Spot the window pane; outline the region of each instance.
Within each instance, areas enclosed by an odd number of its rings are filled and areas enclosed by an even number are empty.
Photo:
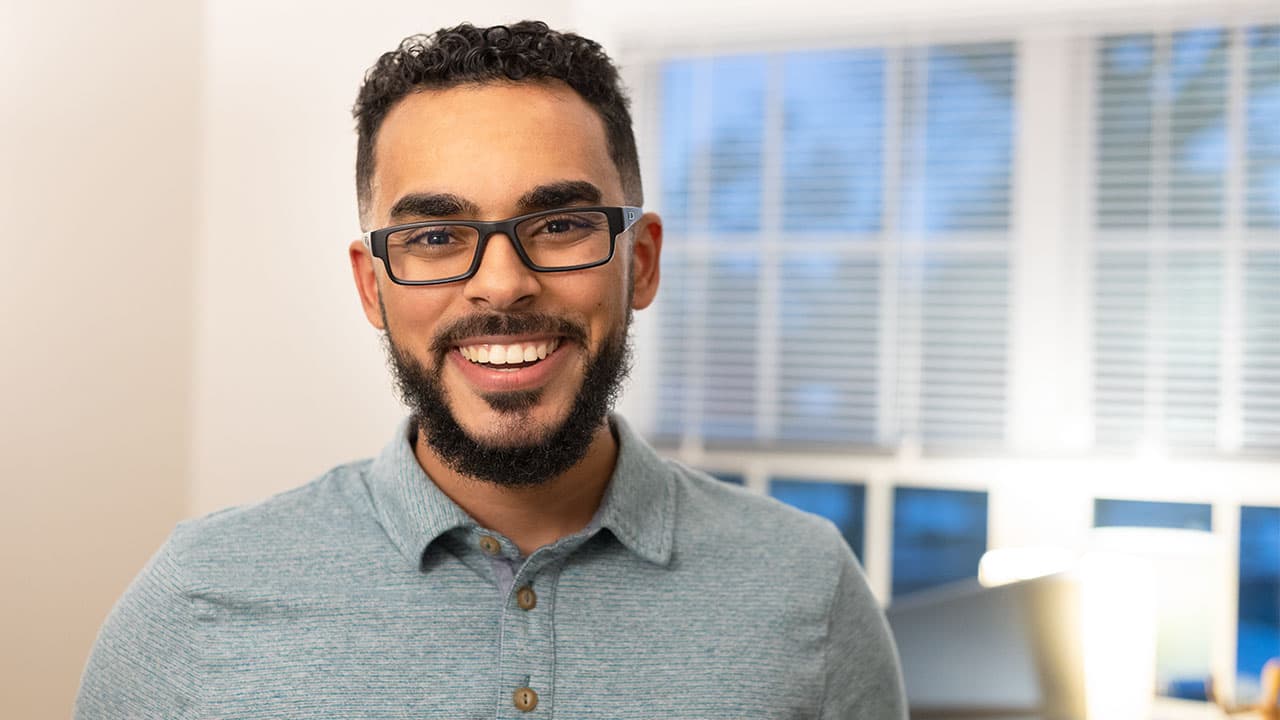
[[[1165,436],[1167,444],[1176,450],[1215,450],[1218,418],[1221,338],[1222,252],[1181,252],[1169,257],[1167,273],[1167,299],[1165,347]]]
[[[1239,572],[1238,695],[1243,702],[1257,701],[1259,688],[1258,681],[1263,665],[1271,658],[1280,656],[1280,508],[1262,507],[1243,507],[1241,514]]]
[[[695,192],[694,179],[694,162],[699,155],[700,131],[695,125],[700,116],[695,110],[696,87],[695,83],[700,63],[693,61],[675,61],[664,64],[661,71],[662,95],[661,131],[663,140],[661,144],[662,160],[662,215],[667,232],[684,232],[691,222],[691,208]]]
[[[995,43],[930,47],[925,55],[909,58],[905,69],[904,106],[903,223],[905,229],[936,233],[982,230],[1008,230],[1013,133],[1014,59],[1011,43]]]
[[[865,498],[865,489],[863,485],[796,479],[775,478],[770,481],[770,495],[799,509],[822,516],[833,522],[840,531],[860,561],[863,557]]]
[[[1151,34],[1103,37],[1098,44],[1097,64],[1096,139],[1095,158],[1097,178],[1096,193],[1097,223],[1100,228],[1144,228],[1150,225],[1153,202],[1152,176],[1155,152],[1153,145],[1156,56],[1155,38]]]
[[[1250,228],[1263,229],[1280,229],[1280,119],[1280,26],[1253,27],[1245,32],[1248,51],[1247,83],[1248,87],[1246,172],[1247,176],[1247,223]]]
[[[1246,254],[1245,289],[1244,349],[1242,362],[1243,390],[1243,446],[1251,450],[1280,452],[1280,290],[1280,250],[1250,252]]]
[[[1095,499],[1094,527],[1138,527],[1169,528],[1211,531],[1211,506],[1207,504],[1141,501],[1110,499]]]
[[[922,290],[920,401],[920,436],[927,445],[998,446],[1005,436],[1006,368],[1008,333],[1008,271],[1005,257],[937,256],[929,257],[920,267]]]
[[[784,228],[787,232],[821,230],[850,233],[875,231],[881,226],[884,98],[884,63],[883,50],[793,53],[784,57],[785,114],[783,148],[784,176]]]
[[[707,281],[708,315],[705,319],[705,352],[702,361],[704,374],[703,417],[702,436],[714,440],[750,440],[756,437],[755,402],[757,383],[757,353],[756,332],[759,297],[759,259],[757,255],[745,253],[718,253],[712,259]]]
[[[760,223],[764,138],[766,62],[762,56],[714,58],[711,62],[711,125],[709,223],[712,230],[758,230]]]
[[[1161,443],[1176,451],[1213,452],[1217,444],[1223,280],[1222,253],[1181,251],[1162,254],[1101,250],[1095,262],[1094,333],[1095,420],[1099,447],[1127,448],[1146,442]]]
[[[783,259],[781,277],[780,334],[784,350],[780,358],[779,439],[800,443],[853,443],[871,446],[876,440],[877,383],[878,371],[879,263],[876,259],[843,257],[834,252],[824,253],[813,252]]]
[[[1169,226],[1176,228],[1220,228],[1224,222],[1224,199],[1228,146],[1227,126],[1229,45],[1229,33],[1221,28],[1177,33],[1173,34],[1168,77],[1170,182],[1168,205]]]
[[[1145,418],[1148,335],[1145,331],[1151,307],[1149,295],[1150,275],[1149,264],[1145,253],[1099,252],[1094,268],[1095,295],[1094,302],[1094,374],[1096,439],[1099,447],[1134,447],[1142,440]]]
[[[981,492],[910,488],[897,488],[894,494],[893,554],[892,596],[896,598],[906,594],[960,580],[976,577],[979,563],[987,548],[987,493]]]

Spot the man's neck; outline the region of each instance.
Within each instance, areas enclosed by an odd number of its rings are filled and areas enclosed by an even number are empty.
[[[461,475],[446,466],[418,433],[413,447],[418,462],[439,488],[482,526],[510,538],[525,556],[542,547],[586,528],[600,505],[617,460],[618,446],[608,423],[604,422],[596,431],[584,457],[566,472],[537,486],[511,488]]]

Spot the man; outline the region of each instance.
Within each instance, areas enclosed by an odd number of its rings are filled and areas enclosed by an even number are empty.
[[[896,718],[906,716],[896,655],[880,612],[847,545],[832,525],[662,459],[610,408],[628,368],[630,313],[651,303],[658,288],[662,229],[658,216],[643,212],[637,157],[626,100],[614,67],[595,42],[529,22],[481,30],[467,25],[407,39],[370,70],[355,107],[358,129],[357,188],[364,236],[348,253],[368,321],[381,330],[410,418],[376,459],[337,468],[310,484],[252,507],[232,509],[181,525],[123,597],[104,626],[84,676],[76,714],[83,718]]]

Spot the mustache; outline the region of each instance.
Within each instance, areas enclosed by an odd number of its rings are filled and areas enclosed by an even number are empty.
[[[461,318],[438,330],[431,344],[431,351],[441,358],[468,337],[493,335],[550,334],[560,335],[585,347],[587,339],[587,329],[580,324],[565,318],[537,312],[522,313],[494,313],[473,315]]]

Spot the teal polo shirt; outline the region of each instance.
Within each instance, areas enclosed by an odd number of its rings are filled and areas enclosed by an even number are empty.
[[[103,626],[84,673],[76,707],[76,718],[271,718],[630,719],[681,718],[829,718],[904,720],[906,710],[896,653],[883,616],[847,544],[830,523],[659,457],[621,418],[610,418],[619,446],[618,460],[601,506],[586,529],[523,557],[511,540],[480,526],[432,483],[414,457],[407,421],[379,457],[336,468],[311,483],[248,507],[230,509],[180,524],[122,597]]]

